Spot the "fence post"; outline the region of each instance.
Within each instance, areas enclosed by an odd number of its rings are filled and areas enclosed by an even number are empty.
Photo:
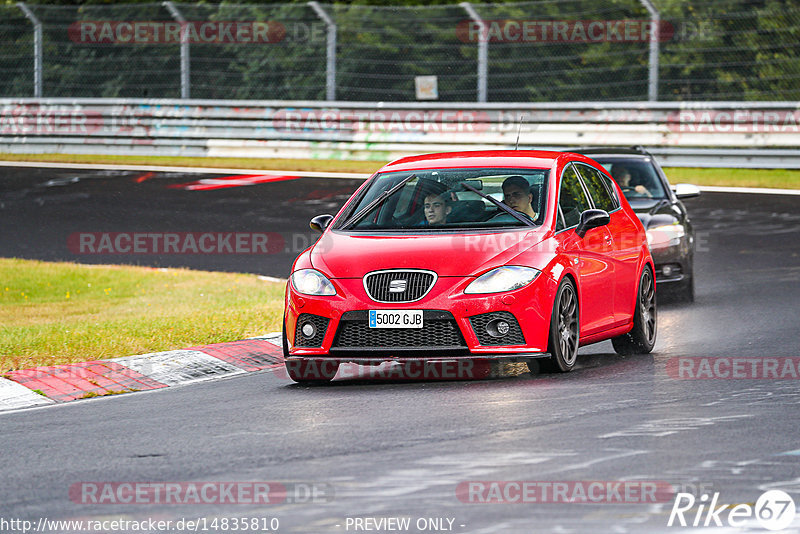
[[[477,84],[478,102],[484,103],[487,101],[488,55],[488,29],[484,22],[469,2],[463,2],[459,4],[467,13],[473,21],[478,24],[480,31],[480,35],[478,45],[478,80]]]
[[[316,1],[311,1],[307,4],[314,10],[318,17],[324,21],[327,27],[327,44],[326,81],[326,100],[333,101],[336,99],[336,57],[337,35],[337,27],[334,21]]]
[[[163,4],[175,20],[181,24],[181,43],[180,48],[181,70],[181,99],[190,99],[190,64],[189,35],[187,22],[183,15],[171,1],[165,1]]]
[[[42,69],[43,71],[42,57],[43,53],[42,48],[42,26],[40,21],[24,2],[18,2],[17,6],[22,10],[26,17],[34,25],[34,95],[37,99],[42,97]]]
[[[640,0],[640,3],[646,8],[650,15],[651,19],[651,29],[649,43],[649,64],[648,97],[648,101],[658,101],[659,69],[659,41],[660,19],[660,14],[650,0]]]

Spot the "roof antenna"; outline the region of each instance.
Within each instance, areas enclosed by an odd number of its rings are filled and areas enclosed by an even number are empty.
[[[518,150],[519,140],[522,122],[523,115],[522,114],[519,116],[518,125],[518,129],[516,141],[515,150]]]

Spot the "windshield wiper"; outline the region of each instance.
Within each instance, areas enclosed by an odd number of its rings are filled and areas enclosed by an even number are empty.
[[[523,222],[529,226],[536,226],[534,222],[529,217],[525,216],[501,202],[492,197],[481,192],[465,182],[460,182],[461,187],[462,187],[477,194],[483,198],[488,200],[518,220]]]
[[[360,222],[367,214],[404,186],[404,185],[417,176],[416,174],[411,174],[397,184],[380,195],[366,206],[342,224],[341,229],[345,229]]]
[[[669,199],[665,198],[656,199],[654,198],[650,200],[658,200],[658,202],[648,210],[651,213],[655,213],[662,208],[662,206],[666,205],[670,203]]]

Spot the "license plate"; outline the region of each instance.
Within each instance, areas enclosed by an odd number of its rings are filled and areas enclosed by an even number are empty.
[[[423,328],[423,310],[369,310],[369,328]]]

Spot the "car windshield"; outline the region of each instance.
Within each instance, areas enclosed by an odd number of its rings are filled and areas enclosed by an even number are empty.
[[[382,173],[376,176],[354,204],[342,217],[335,228],[360,231],[405,230],[426,232],[484,228],[521,227],[539,225],[544,217],[548,169],[491,168],[467,168],[463,169],[437,169]]]
[[[607,170],[619,185],[628,201],[644,199],[663,199],[667,196],[653,163],[650,158],[605,158],[598,156],[590,156]]]

